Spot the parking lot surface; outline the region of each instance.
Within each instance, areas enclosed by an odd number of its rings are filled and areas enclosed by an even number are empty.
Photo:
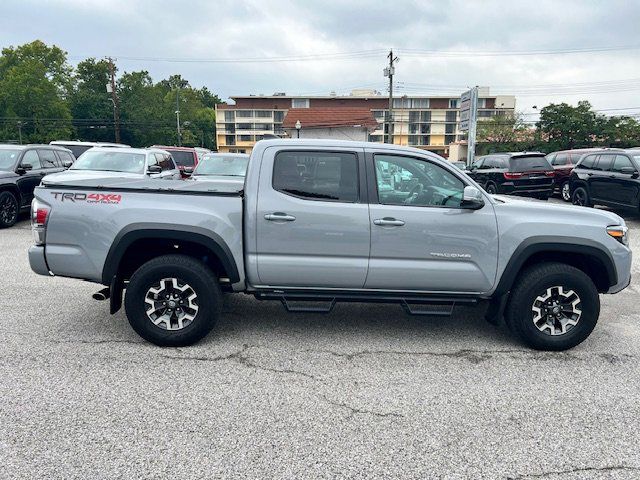
[[[458,308],[451,319],[408,317],[398,305],[338,304],[331,314],[287,314],[279,303],[258,301],[245,295],[227,296],[222,321],[204,341],[190,348],[160,348],[142,341],[129,326],[123,312],[110,317],[107,303],[90,299],[99,286],[77,280],[36,276],[29,268],[26,253],[32,241],[27,220],[0,232],[0,308],[3,320],[0,324],[0,478],[543,478],[547,479],[640,478],[640,307],[638,285],[640,261],[634,260],[632,285],[617,296],[603,296],[600,322],[588,340],[570,352],[556,353],[530,351],[511,339],[505,327],[496,328],[483,321],[483,308]],[[626,215],[634,251],[640,251],[640,216]]]

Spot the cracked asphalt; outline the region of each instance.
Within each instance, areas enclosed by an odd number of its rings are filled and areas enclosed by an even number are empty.
[[[407,316],[398,305],[338,304],[330,315],[285,313],[281,305],[242,295],[227,296],[222,321],[202,343],[188,348],[158,348],[142,341],[130,328],[122,312],[110,317],[107,304],[90,299],[98,287],[78,280],[37,276],[29,270],[26,251],[32,241],[27,220],[0,232],[0,312],[0,478],[448,478],[527,479],[640,478],[640,304],[637,300],[640,260],[634,263],[634,284],[616,296],[603,296],[600,321],[592,336],[579,347],[564,353],[533,352],[512,340],[504,327],[496,328],[483,321],[483,308],[458,308],[452,318],[434,319]],[[640,252],[640,216],[625,215],[631,228],[632,246]]]

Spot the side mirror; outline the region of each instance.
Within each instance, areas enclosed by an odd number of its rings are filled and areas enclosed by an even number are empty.
[[[638,172],[632,167],[623,167],[620,171],[620,173],[628,175],[636,176],[637,177],[638,176]]]
[[[182,173],[186,176],[190,176],[193,174],[194,168],[195,167],[184,167],[184,170],[183,168]]]
[[[461,208],[476,210],[481,208],[485,205],[482,194],[480,190],[473,186],[466,186],[463,192],[463,196],[461,204]]]
[[[70,168],[73,164],[73,162],[69,160],[65,160],[64,162],[63,160],[63,167],[66,168]]]
[[[157,174],[162,172],[162,167],[158,165],[150,165],[149,167],[148,165],[147,172],[149,174]]]
[[[31,164],[27,163],[24,163],[20,165],[17,170],[17,173],[21,175],[33,169],[33,167]]]

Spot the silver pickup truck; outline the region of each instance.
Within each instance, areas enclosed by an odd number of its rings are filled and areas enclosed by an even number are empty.
[[[110,299],[111,314],[119,310],[125,288],[125,311],[134,331],[157,345],[182,346],[196,342],[210,331],[218,318],[223,292],[242,292],[266,300],[280,300],[289,311],[329,312],[337,301],[397,302],[410,314],[449,315],[457,304],[488,303],[486,318],[495,324],[504,318],[516,337],[533,348],[553,350],[569,349],[583,341],[594,329],[600,312],[599,293],[617,293],[630,283],[631,257],[624,220],[610,212],[488,195],[468,176],[435,154],[417,149],[382,144],[313,140],[267,140],[258,142],[251,155],[244,183],[170,180],[100,179],[44,181],[36,190],[32,210],[32,228],[36,244],[29,249],[30,264],[35,273],[79,278],[106,286],[93,298]]]

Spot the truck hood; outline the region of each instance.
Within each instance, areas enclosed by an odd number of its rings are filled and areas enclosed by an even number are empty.
[[[51,174],[44,177],[43,183],[51,185],[51,184],[66,183],[77,181],[97,179],[100,178],[115,178],[138,179],[146,178],[142,174],[122,172],[99,171],[81,170],[67,170],[63,172]]]
[[[17,177],[19,175],[12,171],[8,171],[0,170],[0,179],[4,179]]]
[[[549,218],[564,216],[585,221],[602,224],[606,226],[615,225],[625,225],[624,220],[618,215],[610,211],[567,204],[559,204],[533,200],[525,200],[508,196],[496,195],[492,195],[498,211],[504,208],[521,212],[523,219],[528,218],[529,215],[537,217],[548,215]]]

